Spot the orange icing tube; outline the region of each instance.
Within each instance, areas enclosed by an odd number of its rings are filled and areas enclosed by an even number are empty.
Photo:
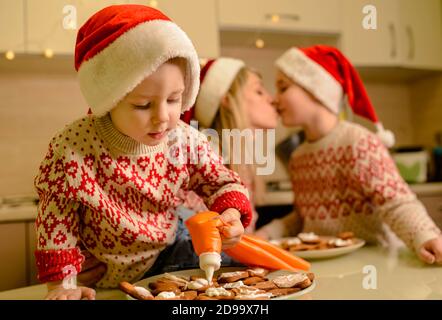
[[[240,241],[234,246],[228,249],[224,250],[229,256],[241,263],[248,265],[256,266],[276,270],[282,269],[285,270],[297,271],[302,270],[306,271],[310,269],[310,263],[298,257],[294,256],[288,252],[270,243],[252,235],[244,235]]]
[[[205,272],[207,281],[211,284],[214,272],[220,268],[221,262],[221,254],[222,242],[220,233],[218,227],[222,225],[222,221],[218,219],[219,213],[208,211],[198,213],[185,221],[185,223],[189,231],[194,249],[199,258],[200,268]]]

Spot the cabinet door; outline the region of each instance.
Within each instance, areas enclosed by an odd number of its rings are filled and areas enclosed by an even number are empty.
[[[26,230],[25,223],[5,223],[0,225],[0,291],[1,291],[27,286],[26,239]]]
[[[442,195],[438,196],[419,196],[419,199],[423,204],[426,208],[429,214],[440,228],[442,228]]]
[[[50,49],[56,54],[73,54],[76,36],[77,31],[73,23],[78,22],[76,18],[78,10],[75,1],[41,0],[27,0],[27,36],[28,34],[27,52],[34,54],[42,54],[46,49]]]
[[[26,225],[27,231],[26,229],[27,235],[27,244],[28,266],[28,285],[40,284],[39,280],[37,278],[37,268],[35,259],[35,255],[34,253],[36,249],[36,239],[35,222],[28,222]]]
[[[342,0],[343,30],[341,42],[342,49],[355,66],[392,66],[400,64],[401,60],[401,45],[399,39],[399,17],[398,12],[399,4],[397,0]],[[376,9],[376,29],[368,29],[364,28],[363,23],[365,17],[369,16],[369,13],[364,13],[363,9],[370,5]]]
[[[215,0],[188,0],[184,1],[180,0],[157,0],[157,8],[163,12],[185,31],[194,44],[199,56],[207,58],[218,57],[220,53],[219,42],[219,36]],[[148,0],[146,4],[150,4]]]
[[[24,15],[24,0],[16,0],[12,1],[4,0],[0,0],[0,52],[5,52],[10,50],[16,53],[20,53],[24,52]]]
[[[442,69],[442,37],[441,14],[441,0],[427,0],[423,1],[407,0],[400,0],[400,11],[401,25],[400,36],[405,48],[401,53],[402,58],[406,66],[427,69]]]
[[[252,29],[263,30],[273,30],[296,31],[326,33],[337,33],[341,30],[340,19],[340,1],[336,0],[275,0],[271,1],[263,0],[218,0],[218,6],[220,27],[224,29],[241,29],[248,30]]]
[[[129,3],[135,1],[101,0],[27,0],[27,7],[28,17],[27,22],[28,44],[28,53],[41,54],[46,49],[50,49],[56,54],[66,54],[73,55],[75,47],[76,38],[78,30],[86,20],[96,12],[108,5]]]

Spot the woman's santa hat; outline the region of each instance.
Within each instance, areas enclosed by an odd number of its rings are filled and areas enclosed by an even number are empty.
[[[346,95],[349,103],[354,113],[373,122],[377,130],[377,134],[383,143],[388,147],[393,147],[395,138],[392,132],[384,129],[382,124],[380,123],[362,82],[356,70],[345,56],[337,49],[332,47],[320,45],[304,48],[292,48],[286,51],[276,62],[276,66],[286,75],[309,92],[335,114],[339,114],[339,109],[344,95]]]
[[[185,85],[182,110],[187,110],[194,104],[199,88],[199,74],[200,70],[198,57],[192,42],[184,32],[164,14],[153,8],[141,5],[115,5],[104,8],[93,15],[80,29],[77,36],[75,52],[75,67],[77,71],[81,90],[93,113],[100,116],[110,110],[142,81],[157,70],[157,68],[170,59],[180,57],[186,59]]]
[[[204,127],[210,127],[214,120],[218,111],[222,99],[227,93],[240,70],[245,67],[245,63],[243,61],[236,59],[224,57],[208,61],[201,70],[200,79],[200,91],[194,107],[182,115],[181,119],[188,123],[194,118]]]

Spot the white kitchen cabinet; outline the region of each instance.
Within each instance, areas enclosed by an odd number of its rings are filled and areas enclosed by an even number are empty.
[[[78,30],[82,25],[93,13],[109,5],[125,3],[129,1],[93,0],[27,0],[27,19],[26,23],[27,27],[28,47],[28,52],[34,54],[42,54],[46,49],[50,49],[56,54],[74,54],[76,38]]]
[[[219,21],[221,29],[248,30],[268,30],[298,32],[315,33],[334,34],[339,33],[341,29],[340,18],[340,0],[275,0],[271,1],[265,0],[218,0]]]
[[[28,280],[28,285],[41,284],[37,278],[37,268],[35,259],[35,255],[36,245],[37,245],[36,240],[35,221],[26,223],[27,241],[27,250]]]
[[[24,0],[0,0],[0,52],[5,52],[10,50],[16,53],[20,53],[24,52],[25,48],[24,29]]]
[[[437,70],[442,69],[442,49],[441,4],[440,0],[415,1],[411,0],[342,0],[342,22],[341,49],[357,67],[398,67]],[[363,24],[364,19],[374,11],[362,11],[370,5],[376,9],[376,29],[365,28]]]
[[[19,222],[21,223],[4,223],[0,224],[0,284],[0,291],[26,286],[27,284],[27,270],[26,227],[25,223]]]
[[[87,19],[99,10],[107,6],[117,4],[141,4],[148,5],[153,3],[180,26],[187,33],[194,43],[200,56],[207,57],[215,57],[219,55],[219,40],[215,0],[190,0],[186,1],[174,0],[159,0],[155,1],[139,0],[128,0],[124,1],[110,0],[27,0],[27,7],[28,17],[27,21],[28,45],[28,53],[41,54],[47,49],[51,49],[56,54],[74,54],[75,43],[78,30]],[[188,14],[193,9],[193,15]]]
[[[442,4],[441,0],[427,0],[423,1],[407,0],[400,0],[400,22],[401,27],[399,35],[399,39],[403,45],[403,49],[401,52],[401,59],[407,66],[416,68],[431,69],[442,69],[442,12],[441,8]]]
[[[51,50],[56,54],[72,54],[74,49],[76,34],[75,25],[67,23],[71,21],[78,24],[76,17],[78,12],[75,1],[39,0],[27,0],[27,19],[26,23],[28,40],[27,47],[28,53],[35,54],[42,54],[46,50]],[[64,12],[64,8],[68,9],[72,8],[72,11],[69,10]],[[71,4],[72,7],[65,7]]]
[[[218,57],[220,53],[220,45],[216,7],[216,0],[156,0],[157,8],[166,14],[186,32],[192,41],[200,57],[209,58]],[[153,1],[141,1],[148,5]],[[241,4],[242,0],[237,2]]]

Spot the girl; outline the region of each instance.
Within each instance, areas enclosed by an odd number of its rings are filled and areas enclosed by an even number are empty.
[[[335,48],[324,46],[315,46],[301,49],[291,48],[276,61],[277,71],[276,83],[277,91],[276,103],[278,111],[285,126],[300,126],[304,129],[307,141],[295,150],[291,157],[290,171],[295,197],[294,204],[297,212],[272,222],[258,231],[258,236],[276,238],[289,234],[293,235],[302,230],[323,235],[336,235],[343,231],[353,231],[355,235],[370,242],[389,241],[388,228],[398,236],[427,263],[442,262],[442,239],[440,231],[428,215],[425,209],[399,174],[384,144],[391,146],[393,142],[393,135],[384,129],[378,120],[358,74],[349,61]],[[343,96],[347,95],[349,103],[354,113],[373,121],[378,131],[378,136],[356,124],[338,120],[339,107]]]

